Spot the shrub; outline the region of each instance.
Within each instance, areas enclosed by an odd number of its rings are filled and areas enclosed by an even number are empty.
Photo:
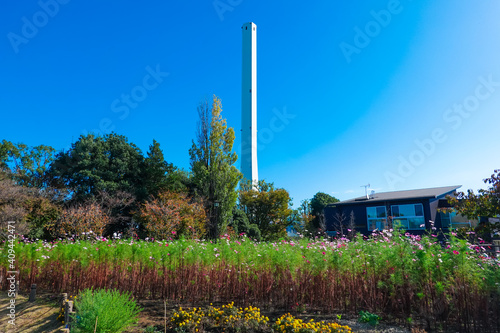
[[[371,325],[372,326],[376,326],[379,322],[380,318],[378,315],[371,313],[367,311],[360,311],[359,315],[360,315],[359,321],[362,323],[367,323]]]
[[[130,327],[134,326],[137,322],[140,310],[135,301],[130,299],[130,293],[125,293],[121,294],[115,290],[97,290],[87,289],[81,293],[75,303],[76,313],[73,318],[72,332],[93,332],[96,325],[96,317],[97,319],[97,328],[94,332],[121,332]]]
[[[89,204],[79,205],[74,207],[66,208],[61,215],[59,222],[55,225],[53,227],[56,234],[63,235],[73,236],[77,238],[80,237],[84,233],[92,232],[97,236],[102,236],[104,229],[109,222],[109,218],[103,211],[101,206],[95,203],[87,203]]]

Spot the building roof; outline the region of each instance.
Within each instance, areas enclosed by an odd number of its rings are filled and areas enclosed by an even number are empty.
[[[347,200],[335,203],[330,204],[327,206],[333,206],[347,204],[359,204],[371,202],[389,201],[400,200],[429,198],[430,199],[435,199],[444,197],[446,195],[451,194],[461,187],[461,185],[450,186],[440,187],[421,189],[398,191],[376,193],[369,195],[369,199],[365,196],[360,197]]]

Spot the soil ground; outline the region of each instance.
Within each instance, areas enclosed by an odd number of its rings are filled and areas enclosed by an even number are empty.
[[[47,294],[38,294],[35,302],[28,302],[28,295],[19,294],[16,299],[16,311],[15,326],[8,323],[10,319],[7,315],[9,312],[8,306],[10,301],[6,292],[0,292],[0,332],[53,333],[59,332],[64,326],[57,318],[60,310],[59,295]],[[129,333],[141,333],[148,327],[152,326],[156,327],[158,331],[163,332],[164,328],[164,303],[160,300],[146,300],[137,302],[143,310],[140,315],[138,326],[126,332]],[[353,332],[360,333],[407,333],[409,330],[395,326],[386,325],[382,322],[375,329],[367,324],[362,324],[353,319],[346,318],[339,321],[343,325],[347,325],[351,327]],[[304,313],[304,314],[294,316],[306,319],[331,321],[335,318],[317,313]],[[262,309],[262,314],[267,316],[272,320],[282,315],[284,312],[276,312],[269,310]],[[167,304],[167,314],[178,307],[181,304]]]

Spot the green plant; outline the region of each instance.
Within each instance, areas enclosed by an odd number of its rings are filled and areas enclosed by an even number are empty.
[[[160,329],[159,331],[155,326],[149,326],[142,332],[147,333],[161,333]]]
[[[359,321],[362,323],[367,323],[371,325],[372,326],[376,326],[381,318],[377,315],[369,312],[367,311],[360,311],[359,315],[360,315]]]
[[[77,311],[73,316],[73,321],[72,332],[121,332],[137,323],[138,315],[140,310],[135,301],[130,299],[130,293],[125,293],[121,294],[116,290],[99,290],[85,289],[79,296],[75,304]]]

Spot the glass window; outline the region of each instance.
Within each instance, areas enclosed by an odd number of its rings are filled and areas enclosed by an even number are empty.
[[[418,216],[424,216],[423,211],[423,206],[420,204],[416,205],[415,206],[415,215]]]
[[[452,212],[440,212],[441,226],[443,228],[452,228],[454,229],[459,228],[466,228],[471,226],[471,223],[465,217],[458,215],[457,215],[455,211],[450,211]]]
[[[387,216],[386,207],[384,206],[378,206],[376,207],[368,207],[366,208],[367,212],[367,225],[369,230],[373,230],[375,229],[382,230],[387,228],[388,227],[387,220]]]
[[[391,206],[391,210],[393,217],[393,224],[394,226],[398,225],[403,228],[408,230],[412,230],[425,229],[425,223],[422,204],[408,204],[404,205],[395,205]]]

